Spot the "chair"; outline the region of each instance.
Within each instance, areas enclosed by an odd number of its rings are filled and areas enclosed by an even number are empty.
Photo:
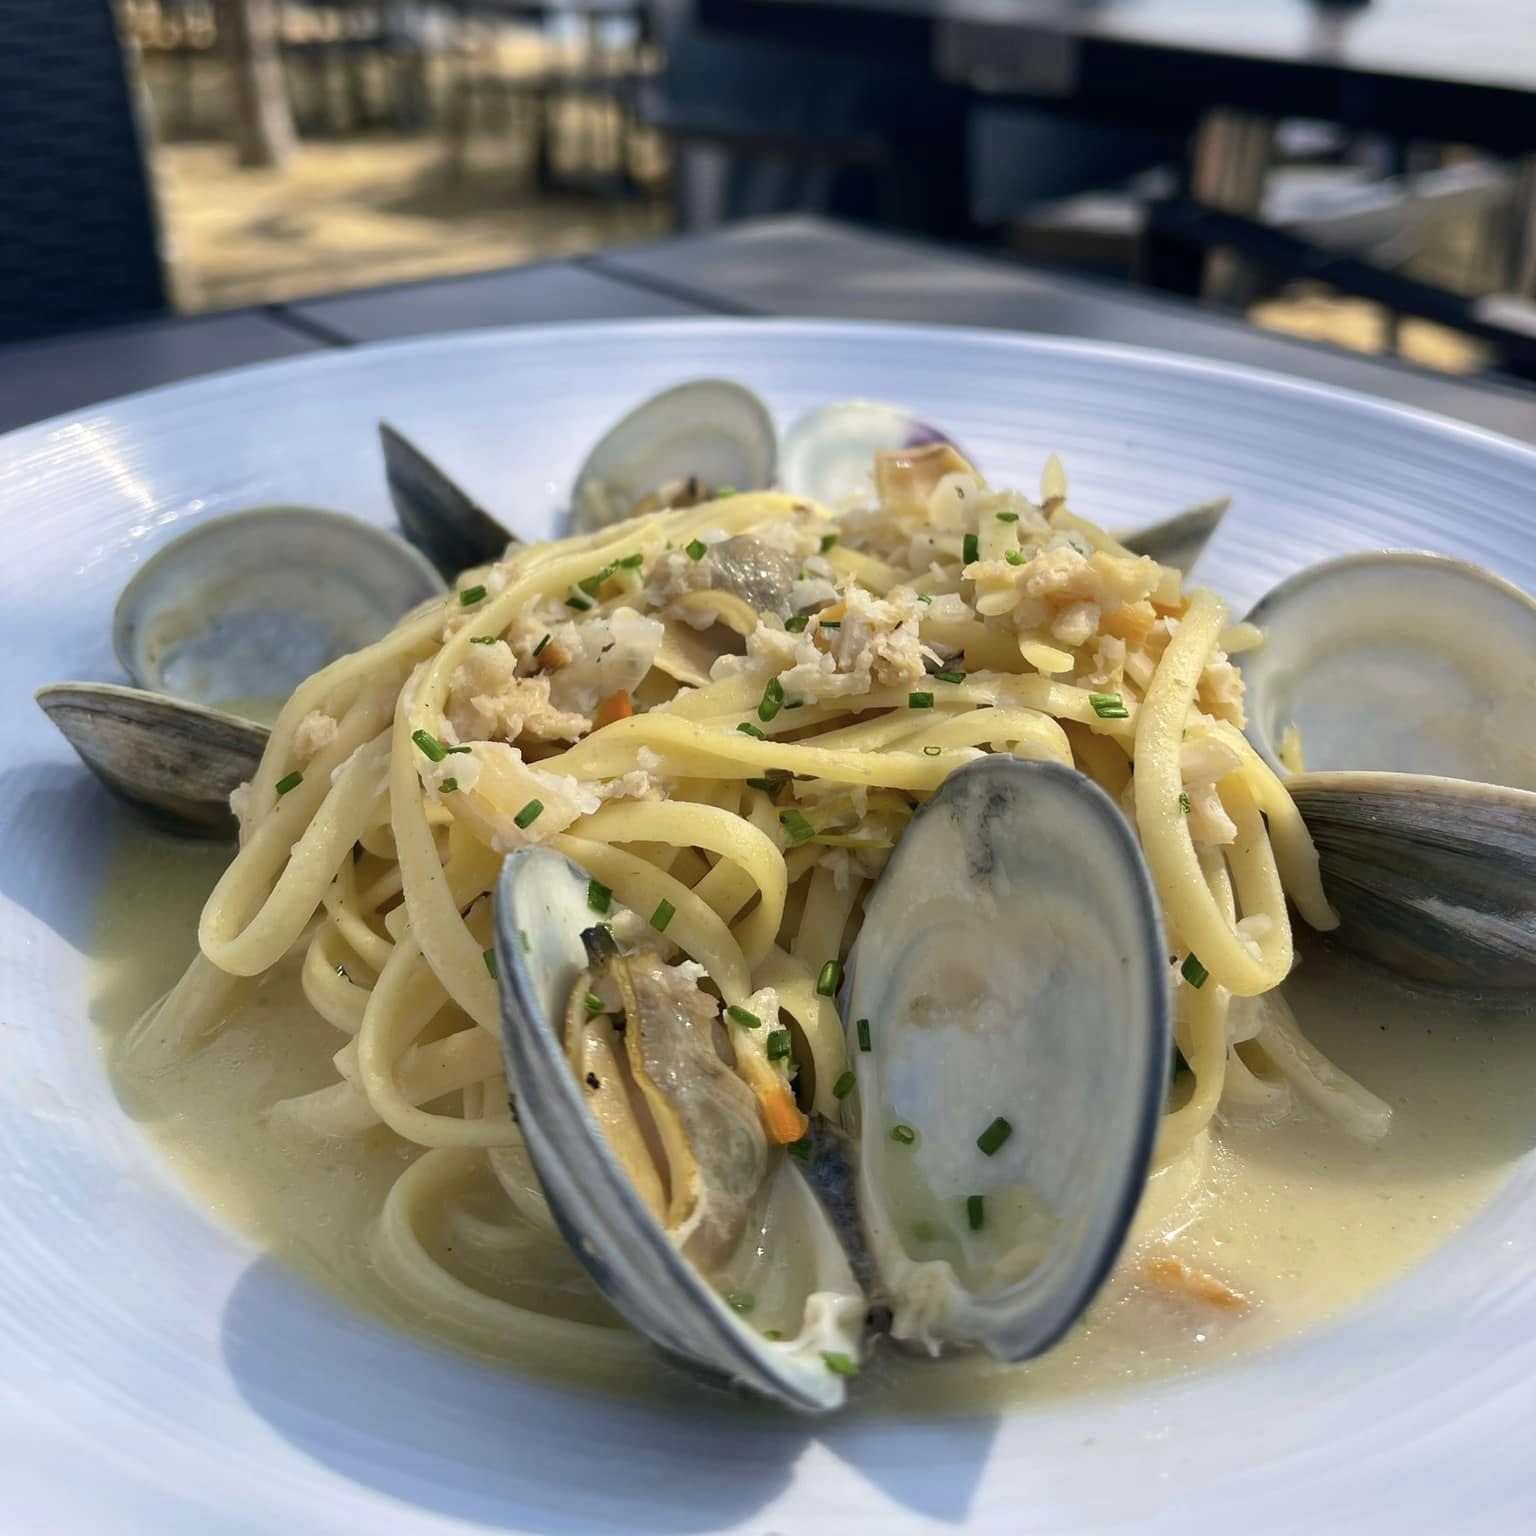
[[[0,0],[0,342],[149,315],[165,309],[166,297],[137,122],[109,0],[71,0],[68,4],[39,6],[35,0]]]

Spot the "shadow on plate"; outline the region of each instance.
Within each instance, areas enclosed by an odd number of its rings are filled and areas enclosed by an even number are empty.
[[[327,1296],[267,1257],[245,1271],[225,1306],[222,1350],[234,1383],[251,1408],[296,1449],[349,1480],[426,1510],[498,1529],[599,1533],[661,1529],[681,1533],[732,1529],[771,1509],[801,1470],[825,1490],[829,1512],[840,1503],[835,1484],[847,1469],[886,1496],[892,1511],[959,1527],[966,1520],[995,1436],[996,1418],[916,1422],[863,1412],[833,1422],[804,1421],[696,1388],[661,1382],[655,1400],[598,1395],[537,1381],[416,1340]]]

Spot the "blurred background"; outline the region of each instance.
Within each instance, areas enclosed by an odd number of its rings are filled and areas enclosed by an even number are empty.
[[[1536,5],[1524,0],[516,0],[0,0],[0,342],[148,315],[225,309],[549,259],[765,214],[807,211],[1192,298],[1265,326],[1451,371],[1536,375]]]

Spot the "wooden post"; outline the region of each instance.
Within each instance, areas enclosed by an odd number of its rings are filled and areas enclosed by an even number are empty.
[[[278,46],[278,0],[215,0],[219,41],[230,70],[233,93],[235,141],[241,165],[252,167],[282,167],[290,160],[295,146],[295,135]]]

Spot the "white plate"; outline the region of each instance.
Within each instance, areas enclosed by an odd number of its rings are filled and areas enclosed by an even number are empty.
[[[1333,1325],[1240,1364],[1114,1395],[968,1421],[801,1423],[607,1402],[484,1368],[351,1313],[258,1255],[191,1201],[117,1105],[92,1048],[84,948],[107,804],[30,701],[33,687],[59,678],[112,677],[108,612],[133,567],[189,520],[261,501],[330,505],[388,519],[374,423],[387,416],[527,535],[544,529],[581,454],[613,417],[647,393],[689,375],[727,374],[758,388],[781,418],[831,396],[872,393],[950,427],[997,481],[1032,486],[1048,450],[1063,454],[1079,507],[1119,526],[1230,491],[1236,504],[1201,572],[1240,609],[1288,571],[1325,555],[1379,545],[1440,547],[1536,589],[1536,452],[1453,424],[1344,394],[1147,353],[958,330],[716,321],[523,330],[334,353],[168,388],[0,439],[0,608],[7,624],[0,693],[0,1434],[5,1472],[0,1528],[35,1536],[508,1531],[895,1533],[922,1530],[1169,1532],[1529,1530],[1536,1395],[1536,1183],[1528,1160],[1503,1195],[1429,1262]]]

